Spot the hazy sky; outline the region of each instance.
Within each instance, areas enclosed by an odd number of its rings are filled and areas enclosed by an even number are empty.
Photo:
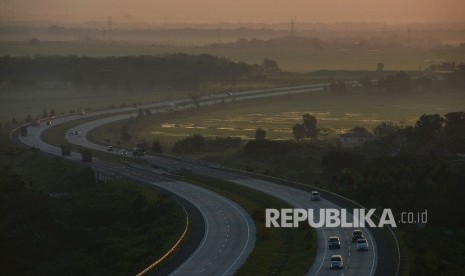
[[[278,22],[289,21],[294,18],[298,21],[323,22],[328,23],[346,21],[371,21],[391,23],[438,21],[463,21],[465,17],[465,0],[0,0],[1,8],[3,17],[13,14],[15,19],[50,19],[64,21],[103,20],[110,16],[116,21],[124,21],[129,22],[144,21],[152,23],[166,21],[170,23],[179,22]]]

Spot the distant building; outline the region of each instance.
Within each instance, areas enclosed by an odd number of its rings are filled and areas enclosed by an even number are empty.
[[[359,147],[363,145],[366,142],[370,140],[374,139],[374,137],[371,133],[359,132],[349,132],[347,133],[341,134],[339,137],[339,141],[341,142],[342,146],[349,147]]]

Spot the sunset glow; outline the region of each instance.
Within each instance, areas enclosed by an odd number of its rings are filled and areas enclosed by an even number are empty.
[[[244,22],[267,23],[288,21],[292,19],[299,21],[331,23],[345,21],[361,21],[395,23],[443,21],[461,21],[465,16],[465,2],[461,0],[336,0],[255,0],[251,1],[241,0],[173,0],[169,1],[155,0],[100,0],[96,1],[86,0],[79,1],[69,0],[17,0],[13,1],[2,1],[1,17],[18,20],[52,20],[64,22],[69,21],[79,21],[102,20],[109,17],[121,22],[169,23],[188,22],[200,22],[204,23],[219,22]]]

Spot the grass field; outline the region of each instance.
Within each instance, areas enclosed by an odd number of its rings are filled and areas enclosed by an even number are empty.
[[[293,138],[292,129],[293,125],[301,122],[302,115],[307,112],[316,116],[318,121],[318,128],[329,130],[330,135],[335,135],[345,131],[355,126],[362,126],[371,129],[383,121],[391,121],[397,123],[412,124],[423,114],[431,114],[438,113],[443,115],[449,112],[465,110],[465,91],[449,91],[444,93],[411,94],[403,96],[369,95],[362,93],[355,93],[336,97],[328,92],[318,92],[310,94],[270,98],[204,108],[198,110],[182,111],[166,116],[155,116],[140,123],[136,123],[131,129],[136,132],[132,137],[141,136],[150,141],[157,137],[167,148],[183,137],[193,134],[201,134],[205,136],[237,136],[247,139],[253,139],[257,128],[262,126],[267,132],[267,139],[289,139]],[[119,140],[121,125],[113,124],[99,129],[96,133],[97,140],[111,139],[113,141]]]

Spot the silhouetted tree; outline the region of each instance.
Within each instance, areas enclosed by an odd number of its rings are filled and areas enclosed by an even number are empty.
[[[265,140],[266,135],[266,131],[264,129],[260,128],[259,127],[256,131],[255,136],[255,140]]]
[[[279,72],[280,70],[279,66],[278,66],[277,62],[271,59],[265,58],[262,64],[262,68],[264,72],[271,73]]]
[[[415,129],[418,135],[421,136],[432,137],[438,134],[441,130],[444,124],[445,120],[441,116],[437,114],[432,114],[434,115],[422,115],[416,123],[415,125]]]
[[[397,125],[391,122],[382,122],[374,128],[373,133],[374,131],[375,136],[380,137],[386,137],[391,136],[398,132],[400,130],[400,126]]]
[[[390,75],[385,78],[386,79],[381,79],[378,84],[383,89],[387,92],[392,93],[404,93],[409,91],[411,87],[411,79],[409,75],[403,71],[400,71],[400,72],[394,75]]]
[[[294,125],[292,129],[293,133],[295,139],[300,140],[304,139],[306,136],[306,130],[304,125],[298,123]]]
[[[151,151],[155,153],[161,154],[162,152],[162,147],[160,143],[159,139],[154,139],[151,145],[150,150]]]
[[[316,140],[318,135],[317,126],[317,121],[316,117],[307,113],[303,115],[303,125],[305,128],[305,137],[309,138],[312,140]]]

